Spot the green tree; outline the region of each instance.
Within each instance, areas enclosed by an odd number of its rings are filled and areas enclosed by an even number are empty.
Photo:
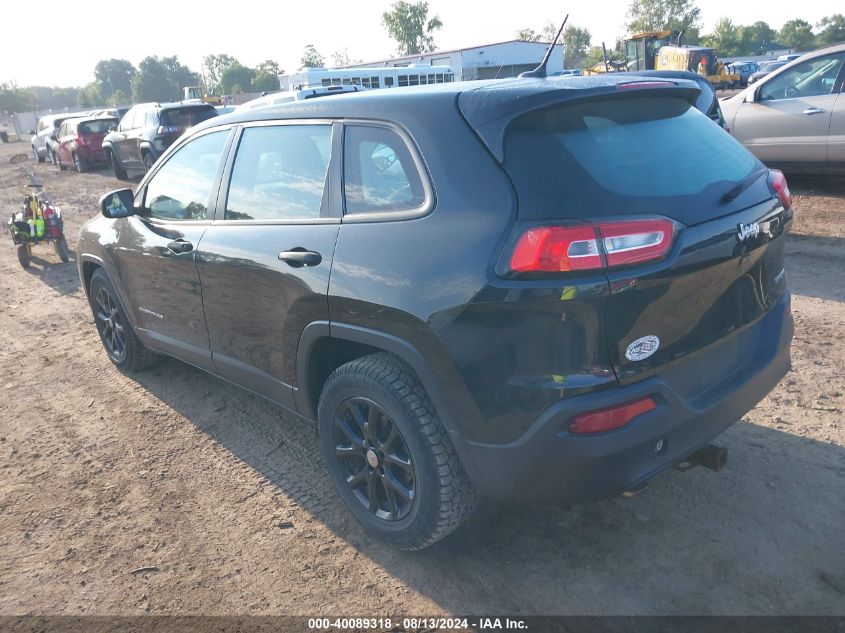
[[[58,110],[77,107],[79,88],[73,87],[62,88],[42,86],[31,86],[25,89],[35,97],[35,109],[42,110]]]
[[[182,98],[182,87],[199,84],[199,76],[188,68],[179,62],[177,56],[160,58],[156,56],[148,56],[141,61],[137,73],[132,82],[132,93],[134,102],[161,101],[177,100]]]
[[[256,74],[265,73],[277,76],[283,74],[284,70],[280,68],[280,65],[276,61],[267,59],[256,66]]]
[[[757,21],[751,25],[739,27],[739,34],[741,54],[751,55],[758,54],[763,54],[772,49],[777,37],[776,31],[763,21]]]
[[[14,82],[5,82],[0,85],[0,112],[28,112],[35,110],[35,95],[28,90],[19,88]]]
[[[841,14],[832,14],[834,15],[824,17],[816,26],[820,29],[816,40],[818,45],[830,45],[845,41],[845,17]]]
[[[700,23],[700,9],[694,4],[693,0],[632,0],[628,10],[626,26],[630,33],[660,30],[685,31],[685,41],[689,42],[697,40]]]
[[[530,28],[520,29],[516,34],[516,39],[521,41],[532,42],[537,42],[541,41],[542,35]]]
[[[739,30],[728,17],[722,17],[716,22],[714,33],[702,39],[702,44],[718,49],[720,57],[728,57],[742,54]]]
[[[343,67],[355,64],[360,64],[362,60],[351,58],[348,52],[348,48],[344,48],[332,53],[332,58],[334,67]]]
[[[790,48],[801,51],[811,49],[816,41],[810,24],[804,20],[800,19],[794,19],[786,22],[782,27],[778,35],[778,42]]]
[[[175,87],[179,98],[181,99],[183,94],[183,88],[187,86],[193,86],[200,83],[200,75],[179,62],[177,56],[163,57],[162,62],[170,80]]]
[[[252,82],[253,90],[256,92],[277,92],[280,88],[280,84],[278,75],[259,70],[256,74]]]
[[[207,90],[211,93],[216,93],[218,85],[221,81],[224,73],[228,68],[236,64],[240,65],[237,59],[227,54],[216,54],[203,57],[202,74]]]
[[[433,38],[433,32],[443,27],[442,22],[438,16],[428,17],[429,7],[428,2],[422,0],[410,3],[400,0],[391,5],[391,9],[382,14],[382,24],[386,27],[391,38],[398,42],[397,51],[399,55],[414,55],[435,50]]]
[[[300,69],[307,68],[317,68],[325,66],[325,62],[323,57],[312,44],[307,44],[302,55],[300,63]]]
[[[131,101],[128,95],[121,90],[116,90],[107,100],[108,104],[114,106],[123,105],[128,105]]]
[[[591,36],[588,30],[574,26],[567,26],[564,30],[562,36],[565,54],[565,68],[579,68],[584,62],[591,43]]]
[[[254,75],[254,71],[238,63],[228,67],[223,73],[220,79],[219,90],[222,94],[234,94],[248,91],[250,89]]]
[[[101,87],[99,83],[95,81],[86,85],[79,91],[77,99],[77,106],[84,108],[94,108],[99,107],[104,104],[104,98],[101,92]]]
[[[131,80],[137,72],[134,66],[128,60],[111,58],[97,63],[94,70],[95,80],[99,85],[101,94],[106,98],[110,98],[116,91],[120,91],[125,94],[131,93]]]

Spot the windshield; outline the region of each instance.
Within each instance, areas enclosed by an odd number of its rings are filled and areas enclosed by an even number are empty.
[[[771,72],[779,68],[788,62],[769,62],[764,64],[759,68],[759,72]]]
[[[593,100],[535,111],[517,119],[508,129],[505,140],[505,167],[517,188],[520,217],[536,218],[561,217],[582,217],[661,213],[693,224],[718,205],[723,194],[758,168],[760,164],[741,144],[687,102],[679,98],[638,96],[623,99]]]

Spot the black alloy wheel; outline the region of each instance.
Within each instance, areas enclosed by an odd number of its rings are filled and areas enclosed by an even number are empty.
[[[417,495],[415,470],[408,447],[397,426],[380,406],[367,398],[355,397],[346,400],[339,406],[333,418],[332,441],[335,448],[335,459],[346,479],[346,483],[359,503],[372,515],[383,520],[393,522],[402,520],[411,512]]]
[[[109,355],[118,363],[124,359],[126,354],[126,336],[124,323],[116,302],[106,288],[100,287],[94,297],[94,308],[96,324],[104,345]]]

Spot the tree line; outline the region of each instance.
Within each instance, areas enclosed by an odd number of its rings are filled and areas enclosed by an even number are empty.
[[[284,73],[277,61],[268,59],[254,67],[248,67],[229,54],[205,55],[200,71],[196,72],[181,63],[176,56],[169,57],[147,56],[136,67],[126,59],[108,59],[99,61],[94,69],[94,81],[82,87],[56,87],[34,86],[22,89],[12,82],[0,83],[0,111],[16,112],[77,107],[87,108],[151,101],[181,100],[184,87],[202,85],[209,94],[223,95],[244,92],[268,92],[280,89],[278,75]],[[845,41],[845,18],[841,13],[827,16],[814,25],[802,19],[789,20],[777,31],[762,20],[749,25],[736,25],[727,16],[718,20],[712,33],[701,35],[700,10],[692,0],[630,0],[625,25],[629,33],[657,30],[684,32],[684,43],[715,47],[722,58],[757,55],[779,48],[806,50],[819,46]],[[382,15],[382,25],[397,45],[395,52],[400,56],[420,54],[436,50],[433,35],[444,25],[438,16],[429,16],[428,2],[397,0]],[[570,25],[563,32],[567,68],[589,67],[603,59],[603,48],[593,44],[589,29]],[[551,41],[558,29],[550,23],[539,29],[525,28],[516,32],[516,38],[525,41]],[[299,69],[326,66],[325,57],[311,44],[307,44],[300,59]],[[361,62],[351,58],[344,47],[331,55],[334,66],[344,66]],[[610,59],[623,59],[625,55],[623,37],[607,44]]]
[[[728,16],[717,20],[712,33],[701,35],[700,9],[690,0],[633,0],[628,9],[625,25],[629,33],[669,30],[678,33],[683,32],[683,43],[700,45],[715,48],[721,58],[764,55],[770,50],[789,49],[801,51],[845,41],[845,17],[841,14],[826,16],[814,25],[802,19],[788,20],[778,31],[764,21],[757,21],[750,25],[736,25]],[[566,27],[562,37],[565,47],[567,68],[590,67],[603,59],[603,47],[593,45],[590,33],[587,29],[571,25]],[[520,29],[516,34],[517,40],[550,42],[558,28],[550,23],[538,31],[531,28]],[[621,38],[607,45],[608,58],[616,60],[625,58],[624,42]]]

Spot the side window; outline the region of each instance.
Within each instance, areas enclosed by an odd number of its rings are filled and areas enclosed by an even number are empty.
[[[419,172],[406,143],[394,130],[385,127],[358,125],[345,126],[344,137],[344,189],[347,214],[373,212],[417,210],[425,203],[425,192]]]
[[[213,202],[212,197],[216,190],[216,175],[229,130],[208,133],[188,142],[172,155],[167,161],[153,176],[146,186],[145,201],[143,214],[150,217],[168,220],[203,220],[208,219],[209,208]]]
[[[331,125],[279,125],[246,128],[243,132],[235,159],[226,203],[225,220],[283,220],[314,219],[319,217],[324,193],[331,148]]]
[[[845,59],[845,54],[840,53],[836,55],[828,55],[804,62],[788,70],[765,84],[761,89],[759,96],[759,101],[810,97],[830,94],[832,90]]]

